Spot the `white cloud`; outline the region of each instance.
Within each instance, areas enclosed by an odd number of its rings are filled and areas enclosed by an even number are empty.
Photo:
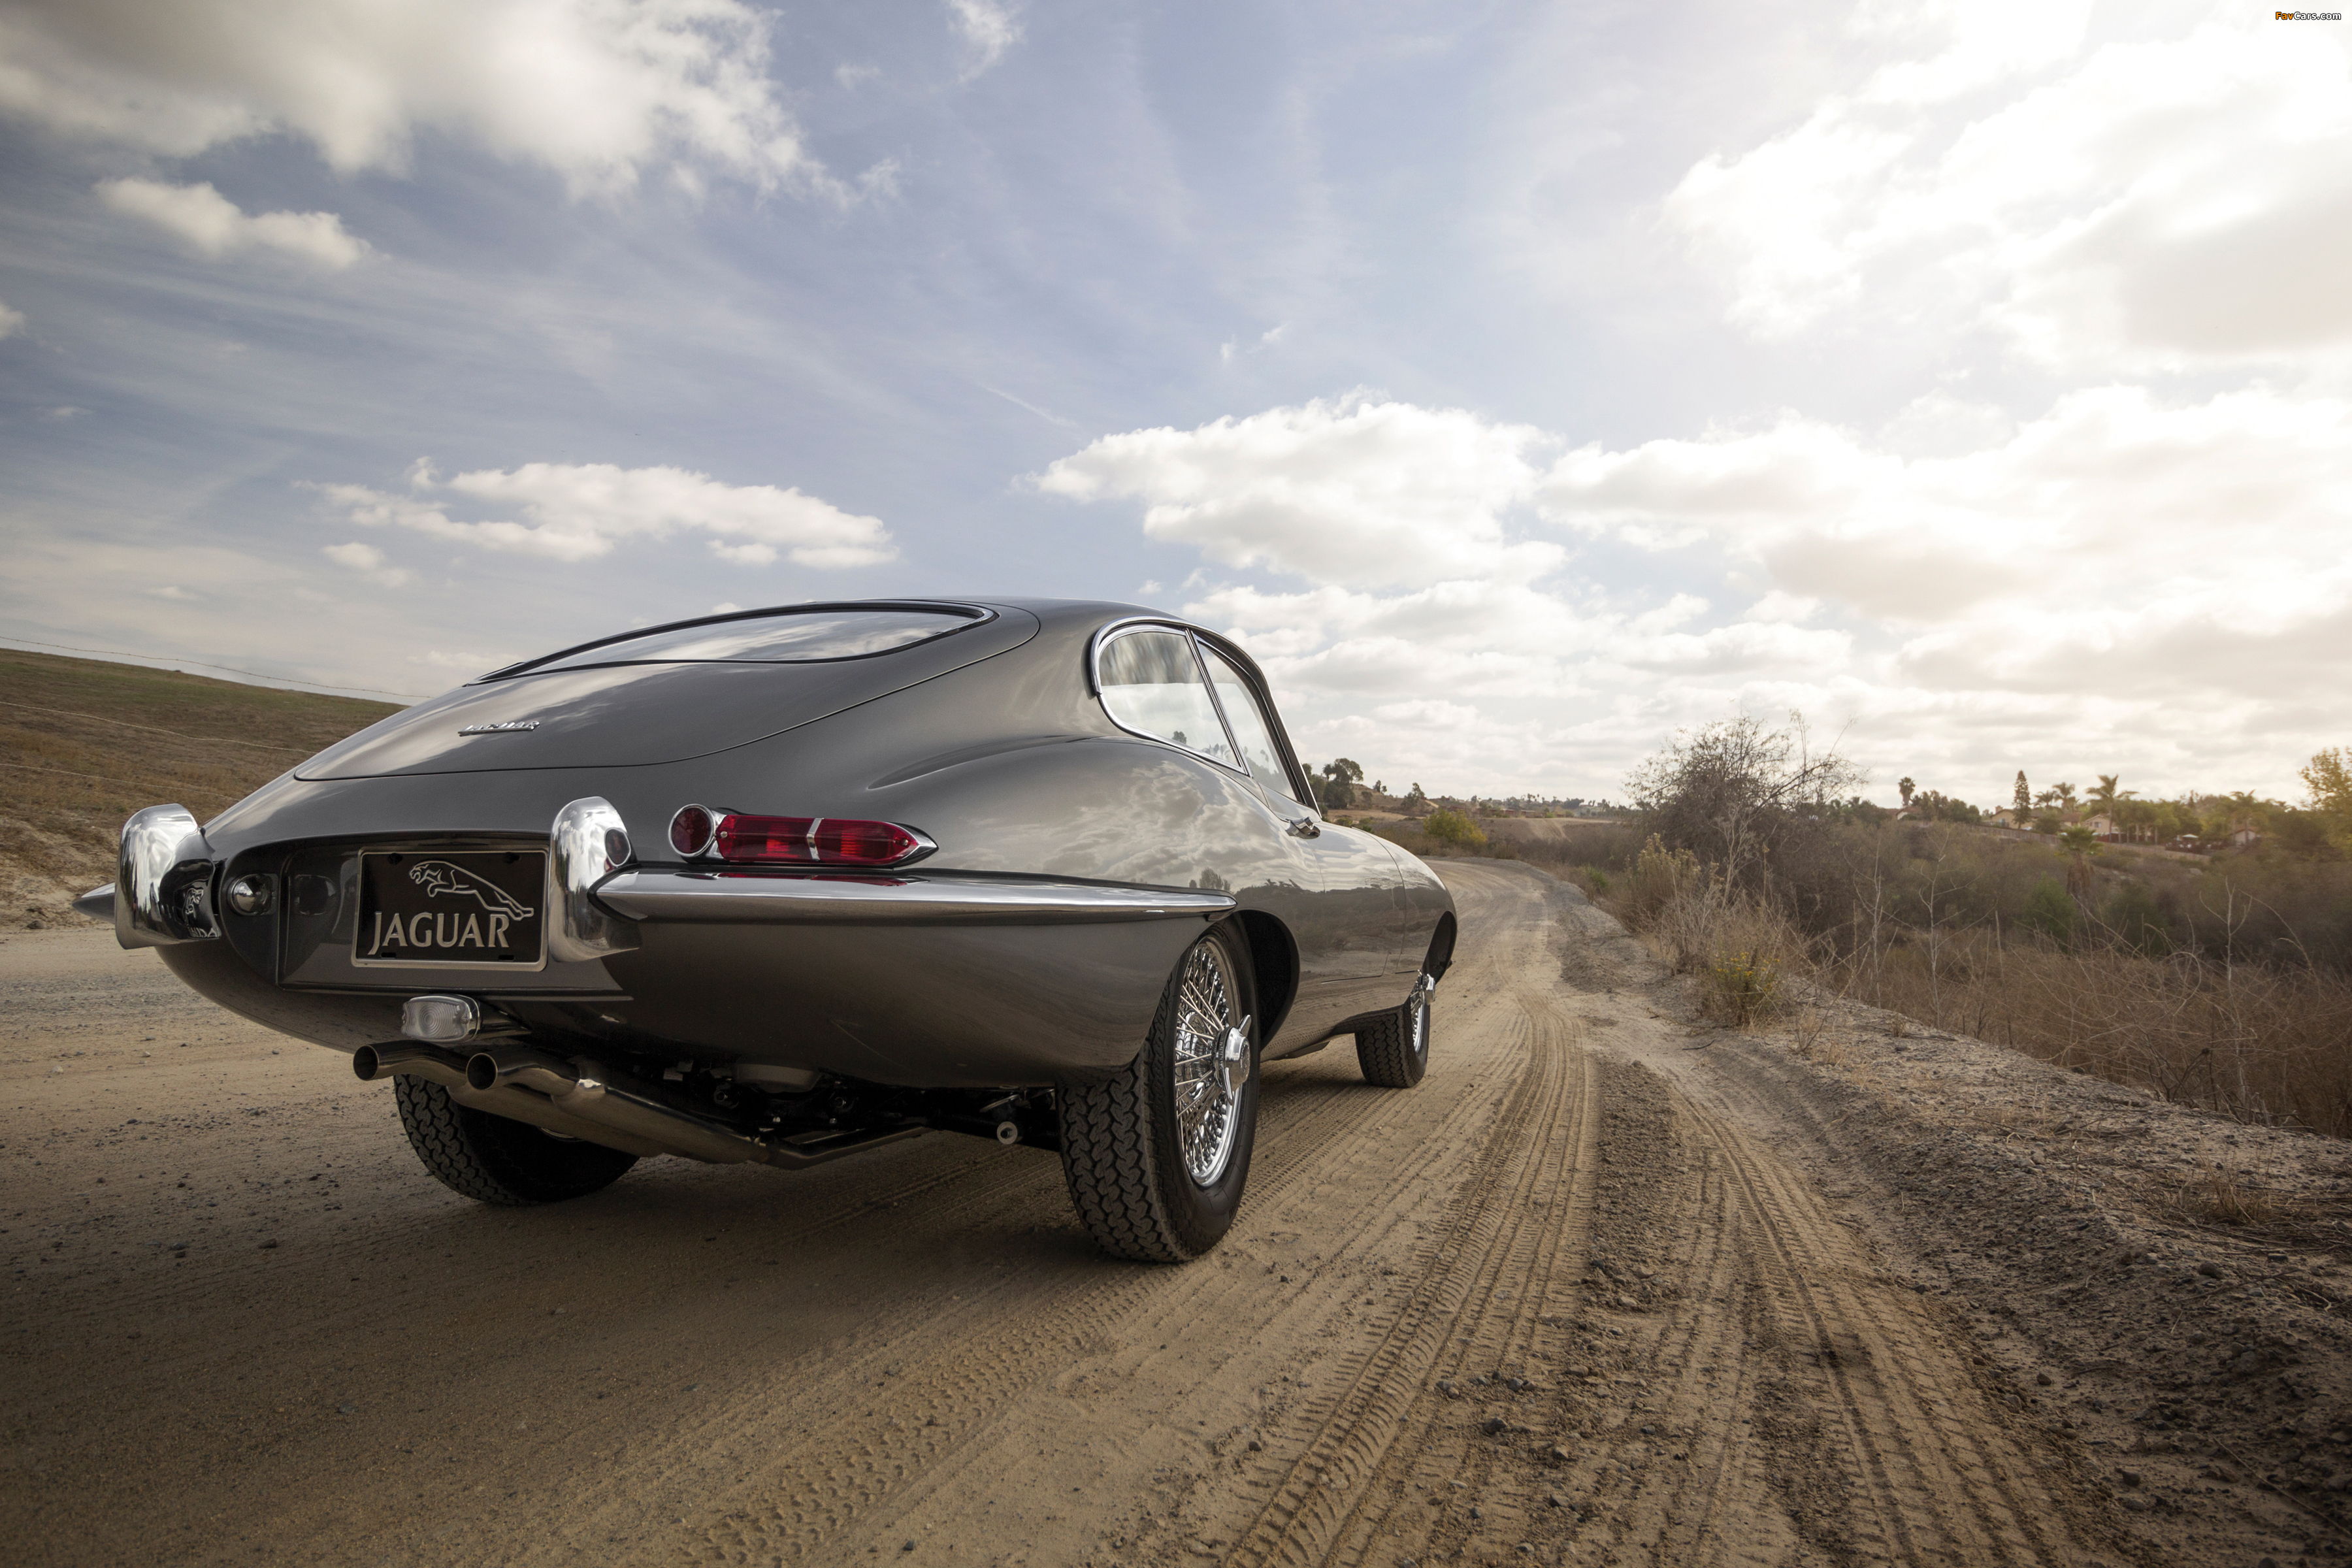
[[[4,339],[25,330],[27,319],[19,311],[8,306],[4,302],[0,302],[0,339]]]
[[[766,185],[786,181],[824,184],[769,79],[769,19],[744,0],[33,0],[0,13],[0,109],[59,133],[172,156],[188,156],[236,139],[284,133],[310,142],[337,171],[404,170],[420,132],[458,136],[505,158],[556,170],[575,192],[626,190],[649,168],[712,168]]]
[[[869,566],[897,559],[897,548],[880,520],[850,514],[793,489],[728,485],[700,473],[663,466],[627,469],[606,464],[527,464],[510,471],[476,469],[442,481],[422,459],[411,470],[409,494],[386,493],[355,484],[314,487],[352,521],[369,526],[396,525],[460,543],[576,563],[604,556],[625,539],[657,540],[681,531],[704,532],[714,554],[740,564],[767,565],[785,554],[798,565],[822,569]],[[517,509],[526,520],[460,521],[436,491],[491,506]]]
[[[411,581],[412,574],[404,570],[387,567],[387,556],[381,549],[360,541],[323,547],[321,552],[326,558],[337,564],[369,576],[385,586],[399,587]]]
[[[2110,370],[2276,356],[2352,341],[2352,293],[2315,281],[2326,258],[2352,250],[2352,52],[2338,30],[2275,26],[2265,11],[2221,5],[2184,36],[2084,45],[2080,5],[2004,16],[1984,5],[1952,8],[1948,46],[1885,66],[1853,91],[1825,98],[1801,124],[1748,151],[1701,160],[1665,201],[1664,216],[1721,265],[1732,320],[1762,337],[1784,337],[1866,307],[1878,318],[1909,321],[1958,310],[1950,326],[1989,322],[2042,364]]]
[[[1534,578],[1557,568],[1564,553],[1551,542],[1511,538],[1501,514],[1527,493],[1538,472],[1528,458],[1545,438],[1531,427],[1496,425],[1467,411],[1429,409],[1356,396],[1218,421],[1188,432],[1164,427],[1108,437],[1053,464],[1034,482],[1046,492],[1083,500],[1133,499],[1145,503],[1144,530],[1151,539],[1198,545],[1211,559],[1233,567],[1264,566],[1325,583],[1370,585],[1500,574]]]
[[[513,656],[489,654],[459,648],[456,649],[433,649],[407,656],[405,663],[433,669],[456,669],[468,672],[491,670],[515,661]]]
[[[1154,537],[1191,543],[1230,569],[1261,568],[1299,581],[1295,590],[1212,582],[1185,611],[1244,640],[1303,731],[1399,772],[1408,753],[1377,750],[1392,704],[1441,700],[1476,713],[1461,723],[1505,749],[1462,780],[1486,787],[1574,766],[1589,789],[1596,747],[1620,768],[1673,723],[1717,716],[1731,703],[1862,723],[1872,747],[1895,745],[1913,771],[1969,752],[1990,732],[2050,755],[2228,760],[2257,726],[2264,756],[2329,743],[2308,715],[2352,681],[2351,402],[2256,388],[2182,400],[2115,384],[2062,395],[2036,419],[1980,426],[1980,447],[1911,457],[1856,432],[1790,414],[1758,429],[1575,450],[1539,430],[1404,405],[1308,405],[1199,427],[1110,436],[1046,470],[1042,488],[1079,500],[1129,499]],[[1606,589],[1529,541],[1549,527],[1654,566],[1654,590]]]
[[[135,177],[101,182],[96,192],[108,207],[157,226],[207,258],[219,258],[251,250],[277,251],[336,271],[347,268],[368,254],[371,247],[344,230],[339,216],[323,212],[246,214],[207,182],[184,187]]]
[[[963,73],[968,80],[992,68],[1023,35],[1013,6],[997,0],[944,0],[952,23],[966,47],[968,61]]]

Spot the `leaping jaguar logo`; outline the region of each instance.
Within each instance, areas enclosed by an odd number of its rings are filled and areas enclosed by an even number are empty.
[[[457,897],[470,896],[486,910],[519,920],[530,917],[535,910],[477,875],[443,860],[424,860],[410,868],[410,879],[423,888],[429,898],[446,893]]]

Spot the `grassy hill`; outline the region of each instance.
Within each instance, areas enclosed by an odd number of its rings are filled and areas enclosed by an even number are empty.
[[[73,921],[65,900],[112,878],[120,826],[131,811],[173,801],[207,818],[327,745],[397,710],[396,705],[247,685],[144,667],[0,649],[0,925]]]

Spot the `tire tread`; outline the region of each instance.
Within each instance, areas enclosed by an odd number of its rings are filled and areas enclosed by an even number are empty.
[[[1376,1025],[1359,1030],[1355,1037],[1361,1075],[1372,1086],[1392,1089],[1411,1089],[1420,1082],[1427,1068],[1426,1048],[1417,1060],[1412,1047],[1411,1005],[1382,1016]],[[1422,1004],[1429,1013],[1424,1024],[1424,1041],[1433,1038],[1433,998]]]
[[[593,1145],[551,1143],[544,1152],[521,1140],[536,1134],[536,1130],[458,1103],[445,1086],[404,1072],[394,1079],[394,1100],[410,1145],[429,1173],[459,1195],[498,1206],[527,1206],[583,1195],[608,1185],[635,1163],[635,1157]]]

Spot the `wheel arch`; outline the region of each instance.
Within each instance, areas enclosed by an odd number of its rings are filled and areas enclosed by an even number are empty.
[[[1423,962],[1423,972],[1435,978],[1442,978],[1452,963],[1457,928],[1454,913],[1448,911],[1441,916],[1434,930]]]
[[[1251,958],[1254,983],[1261,1016],[1256,1037],[1262,1042],[1274,1039],[1297,997],[1300,968],[1296,941],[1280,920],[1264,910],[1244,910],[1235,915]]]

